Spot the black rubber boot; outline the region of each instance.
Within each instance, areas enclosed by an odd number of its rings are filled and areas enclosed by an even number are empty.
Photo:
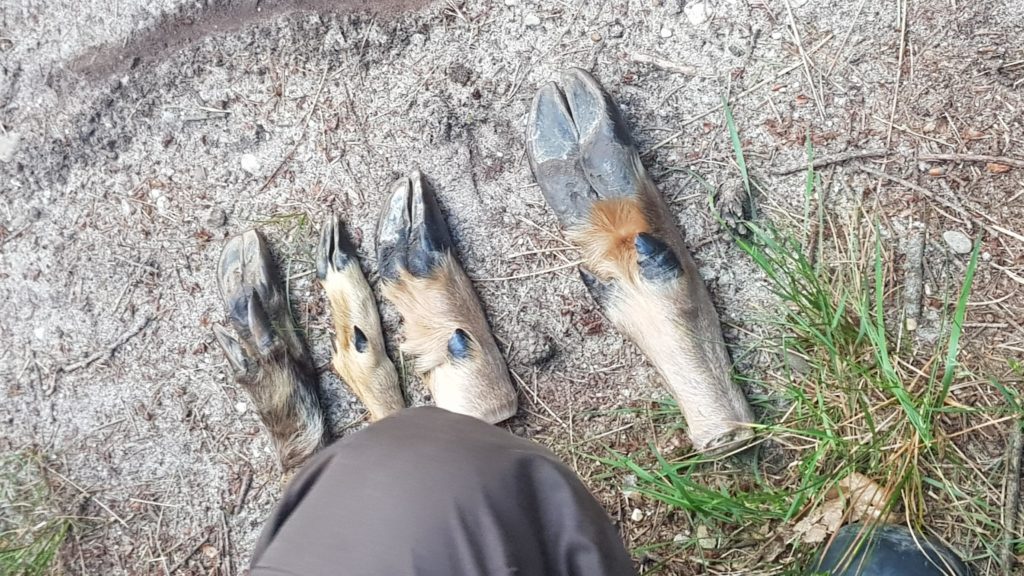
[[[871,528],[861,524],[851,524],[841,528],[830,546],[822,552],[806,574],[824,574],[835,576],[968,576],[972,573],[958,556],[938,540],[912,531],[901,525],[884,525]]]

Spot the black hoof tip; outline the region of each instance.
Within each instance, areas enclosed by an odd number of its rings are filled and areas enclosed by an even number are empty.
[[[662,241],[646,233],[641,233],[636,236],[634,243],[638,257],[638,263],[642,276],[651,281],[675,279],[681,271],[679,260],[669,247]]]
[[[368,347],[368,340],[364,332],[357,326],[353,329],[353,342],[356,350],[361,353],[365,353]]]
[[[579,273],[582,281],[597,304],[602,310],[606,310],[611,300],[614,286],[611,281],[603,281],[588,270],[580,266]]]
[[[330,270],[340,271],[356,261],[355,249],[346,232],[344,224],[339,216],[333,215],[323,226],[317,251],[316,264],[317,275],[320,280],[324,280]]]
[[[445,253],[452,252],[452,243],[447,226],[434,194],[419,171],[414,171],[410,176],[401,178],[393,184],[391,195],[385,205],[378,227],[378,264],[381,276],[389,280],[396,280],[403,268],[419,278],[429,276],[438,265]]]
[[[468,357],[470,352],[470,337],[461,329],[456,329],[448,341],[448,350],[451,356],[456,359],[464,359]]]

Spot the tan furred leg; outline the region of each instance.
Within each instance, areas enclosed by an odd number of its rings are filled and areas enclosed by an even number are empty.
[[[754,419],[741,390],[731,381],[731,364],[722,341],[718,317],[688,251],[672,251],[666,242],[664,249],[670,251],[670,265],[663,276],[651,277],[641,269],[637,237],[643,234],[654,243],[658,236],[671,238],[672,244],[683,245],[681,236],[666,230],[667,224],[647,213],[660,214],[660,205],[650,209],[643,205],[651,201],[648,194],[593,202],[586,224],[571,229],[569,235],[580,247],[585,265],[604,285],[610,286],[602,306],[606,315],[615,326],[637,344],[658,370],[686,418],[692,442],[697,449],[706,452],[727,450],[750,438],[753,432],[745,425]],[[678,266],[678,273],[672,273],[671,265]]]
[[[371,420],[378,420],[404,408],[405,404],[396,370],[386,351],[378,310],[370,287],[363,274],[354,251],[348,243],[340,219],[336,216],[325,225],[321,238],[318,257],[318,276],[328,298],[335,333],[331,363],[335,371],[369,410]]]
[[[418,278],[405,271],[401,272],[398,280],[384,284],[383,293],[401,313],[404,322],[405,340],[401,349],[416,359],[416,371],[422,375],[438,406],[454,412],[475,416],[490,423],[497,423],[514,415],[517,403],[506,366],[491,333],[483,311],[467,276],[452,256],[447,253],[429,277]],[[454,357],[448,343],[457,330],[467,335],[468,350],[462,358]]]
[[[430,389],[437,407],[472,416],[496,424],[514,415],[517,409],[517,398],[507,368],[489,328],[483,309],[470,281],[456,259],[446,223],[432,191],[418,171],[395,182],[382,214],[377,234],[378,265],[383,282],[383,294],[402,313],[405,338],[403,350],[415,359],[416,370]]]

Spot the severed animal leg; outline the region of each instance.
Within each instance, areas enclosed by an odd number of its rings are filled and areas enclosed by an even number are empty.
[[[229,323],[234,333],[220,326],[214,327],[214,333],[234,372],[235,379],[249,394],[275,446],[282,468],[287,471],[299,466],[323,445],[325,440],[324,418],[317,393],[317,375],[307,350],[294,324],[269,247],[261,234],[254,229],[228,241],[221,255],[218,271],[218,287],[227,311]]]
[[[340,218],[333,216],[323,227],[317,254],[317,274],[329,300],[335,332],[332,361],[335,370],[368,409],[372,420],[378,420],[405,407],[404,401],[396,370],[386,352],[378,311],[370,287],[363,274],[353,248],[345,234]]]
[[[404,323],[405,342],[401,348],[416,359],[416,370],[422,375],[438,406],[453,412],[470,415],[491,423],[497,423],[514,415],[517,409],[517,398],[505,364],[492,335],[479,300],[468,278],[455,257],[448,229],[432,191],[417,170],[394,183],[382,213],[377,235],[378,263],[384,284],[383,294],[401,313]]]
[[[576,68],[565,71],[559,80],[543,86],[536,95],[527,128],[527,152],[532,170],[547,202],[582,252],[584,264],[580,275],[609,320],[637,344],[661,374],[687,420],[691,440],[698,451],[715,453],[737,448],[751,438],[752,413],[740,388],[730,379],[731,364],[721,334],[719,318],[683,238],[657,188],[646,173],[628,129],[614,100],[590,73]]]

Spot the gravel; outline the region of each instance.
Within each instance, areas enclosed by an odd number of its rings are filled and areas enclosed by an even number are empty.
[[[958,254],[970,254],[973,248],[973,242],[967,235],[962,232],[955,230],[946,230],[942,235],[945,242],[951,251]]]

